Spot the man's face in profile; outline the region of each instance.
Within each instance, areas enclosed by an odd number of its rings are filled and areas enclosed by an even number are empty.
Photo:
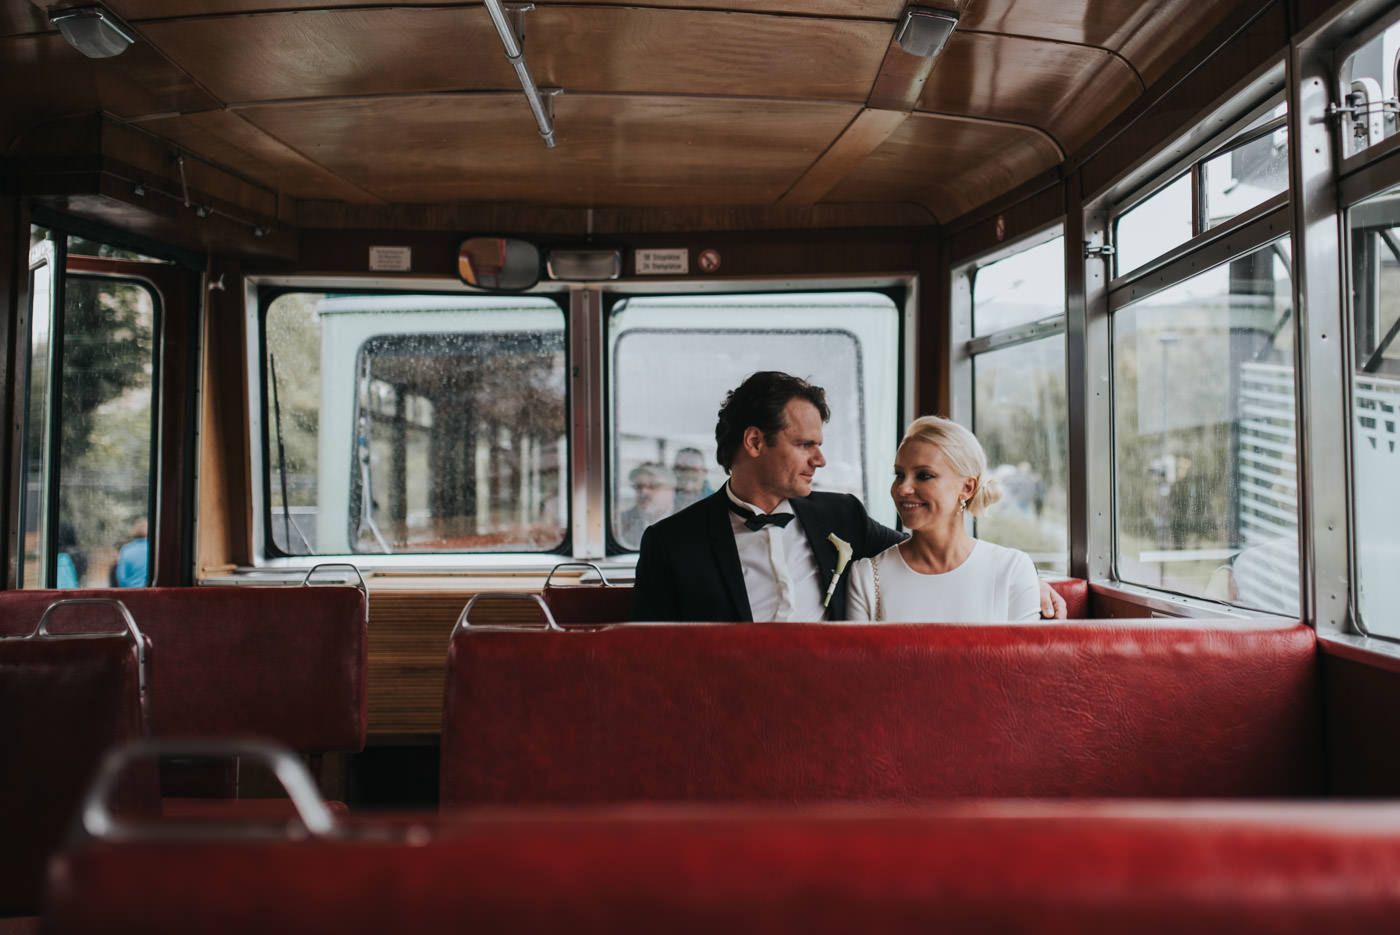
[[[821,448],[823,440],[823,425],[819,410],[811,403],[803,399],[794,399],[789,401],[785,409],[785,426],[772,437],[771,445],[767,439],[761,439],[759,452],[755,462],[756,478],[761,488],[772,495],[783,499],[806,497],[811,491],[815,470],[826,464]]]

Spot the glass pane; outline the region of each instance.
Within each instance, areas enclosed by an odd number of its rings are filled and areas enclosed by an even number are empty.
[[[1281,243],[1274,243],[1119,310],[1113,320],[1117,569],[1122,580],[1265,610],[1298,613],[1297,484],[1289,269]]]
[[[1396,90],[1397,59],[1400,52],[1400,24],[1395,24],[1368,42],[1344,62],[1340,70],[1339,81],[1347,99],[1346,104],[1357,109],[1356,113],[1342,117],[1342,141],[1347,156],[1359,152],[1394,134],[1398,124],[1395,104]]]
[[[139,587],[148,584],[149,550],[146,521],[150,509],[153,382],[156,299],[145,284],[99,277],[69,275],[65,288],[62,361],[62,410],[57,577],[56,587],[109,586]]]
[[[1287,143],[1287,127],[1282,125],[1268,134],[1251,140],[1207,160],[1202,167],[1205,192],[1205,225],[1210,228],[1226,222],[1286,190],[1288,186]],[[1258,119],[1240,135],[1248,136],[1265,123],[1286,114],[1286,104],[1280,104]]]
[[[1122,214],[1117,220],[1115,227],[1116,267],[1119,276],[1130,272],[1147,262],[1188,241],[1193,235],[1190,173],[1186,173],[1158,192]]]
[[[30,314],[28,382],[26,391],[23,467],[24,494],[21,504],[22,554],[18,577],[21,588],[41,588],[49,585],[44,569],[48,549],[46,517],[48,513],[48,477],[51,457],[49,432],[51,400],[49,389],[51,366],[50,339],[54,316],[54,284],[56,249],[50,232],[32,227],[30,259]]]
[[[973,287],[973,335],[982,335],[1064,313],[1064,237],[1058,236],[1051,240],[977,269]]]
[[[568,507],[562,481],[566,460],[564,313],[555,301],[538,297],[485,297],[454,295],[354,295],[289,292],[270,303],[265,322],[269,529],[274,546],[290,554],[550,551],[565,543]]]
[[[974,431],[987,453],[989,470],[1000,482],[1003,497],[976,525],[976,536],[1028,552],[1040,568],[1064,573],[1068,567],[1067,496],[1067,401],[1065,383],[1065,336],[1056,336],[979,355],[974,360]]]
[[[814,489],[849,492],[862,498],[873,516],[891,527],[895,521],[893,506],[884,492],[885,467],[897,445],[899,313],[891,298],[877,293],[832,293],[826,294],[630,297],[614,305],[609,320],[612,395],[612,536],[622,546],[635,549],[645,525],[722,486],[727,476],[715,460],[715,416],[726,394],[756,370],[782,370],[824,386],[833,418],[824,428],[825,466],[815,476]]]
[[[1394,600],[1400,597],[1400,577],[1395,574],[1400,554],[1400,493],[1394,480],[1400,475],[1400,411],[1400,342],[1395,335],[1400,334],[1400,190],[1391,190],[1354,207],[1348,212],[1352,250],[1352,284],[1354,333],[1353,436],[1353,511],[1357,557],[1357,599],[1361,623],[1369,633],[1400,638],[1400,621],[1396,621]]]

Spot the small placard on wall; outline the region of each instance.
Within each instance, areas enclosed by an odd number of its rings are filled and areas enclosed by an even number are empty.
[[[370,246],[369,251],[369,270],[374,271],[411,271],[411,247],[405,246]]]
[[[640,275],[683,275],[688,273],[688,248],[677,249],[640,249],[635,252],[635,274]]]

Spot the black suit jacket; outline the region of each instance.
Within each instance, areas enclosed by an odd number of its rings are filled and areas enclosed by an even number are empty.
[[[633,621],[748,622],[753,620],[733,533],[727,494],[723,489],[648,527],[642,538],[633,593]],[[814,553],[824,596],[837,560],[837,549],[827,538],[831,532],[852,545],[852,561],[877,554],[905,537],[871,519],[857,498],[848,494],[815,493],[789,500]],[[848,567],[839,580],[828,607],[827,619],[845,619]]]

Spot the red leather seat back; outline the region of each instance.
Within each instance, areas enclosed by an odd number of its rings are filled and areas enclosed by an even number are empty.
[[[156,736],[179,737],[262,736],[304,753],[363,750],[367,729],[367,631],[364,596],[356,587],[319,587],[238,587],[8,591],[0,595],[0,626],[15,632],[31,630],[46,606],[62,598],[99,597],[120,599],[160,651],[161,664],[152,675],[151,692],[155,705],[152,728]],[[82,607],[55,611],[49,629],[61,633],[82,615],[84,630],[101,619],[119,623],[107,608]]]
[[[124,634],[86,639],[52,640],[0,640],[0,916],[37,913],[47,858],[58,850],[75,818],[77,808],[106,750],[144,735],[145,723],[140,700],[137,654],[131,638]],[[121,804],[145,811],[159,807],[154,772],[147,771],[124,788],[133,799]]]
[[[563,625],[603,625],[629,622],[631,613],[631,588],[623,586],[578,586],[552,587],[543,588],[542,597],[557,622]]]
[[[1088,582],[1077,578],[1064,578],[1062,579],[1049,579],[1045,582],[1060,595],[1067,602],[1067,618],[1071,620],[1091,619]]]
[[[443,721],[440,796],[443,807],[479,803],[581,803],[637,800],[706,801],[922,800],[972,796],[1295,796],[1321,793],[1321,754],[1314,637],[1310,628],[1231,622],[1011,625],[635,624],[596,631],[460,631],[449,648]]]
[[[785,933],[804,935],[857,932],[1235,933],[1262,932],[1390,933],[1400,913],[1400,821],[1391,805],[990,803],[924,809],[758,810],[631,809],[622,813],[487,814],[451,823],[424,823],[416,843],[364,840],[201,842],[162,841],[88,845],[60,858],[44,930],[54,935],[98,932],[155,935],[314,931],[342,933],[572,932]]]

